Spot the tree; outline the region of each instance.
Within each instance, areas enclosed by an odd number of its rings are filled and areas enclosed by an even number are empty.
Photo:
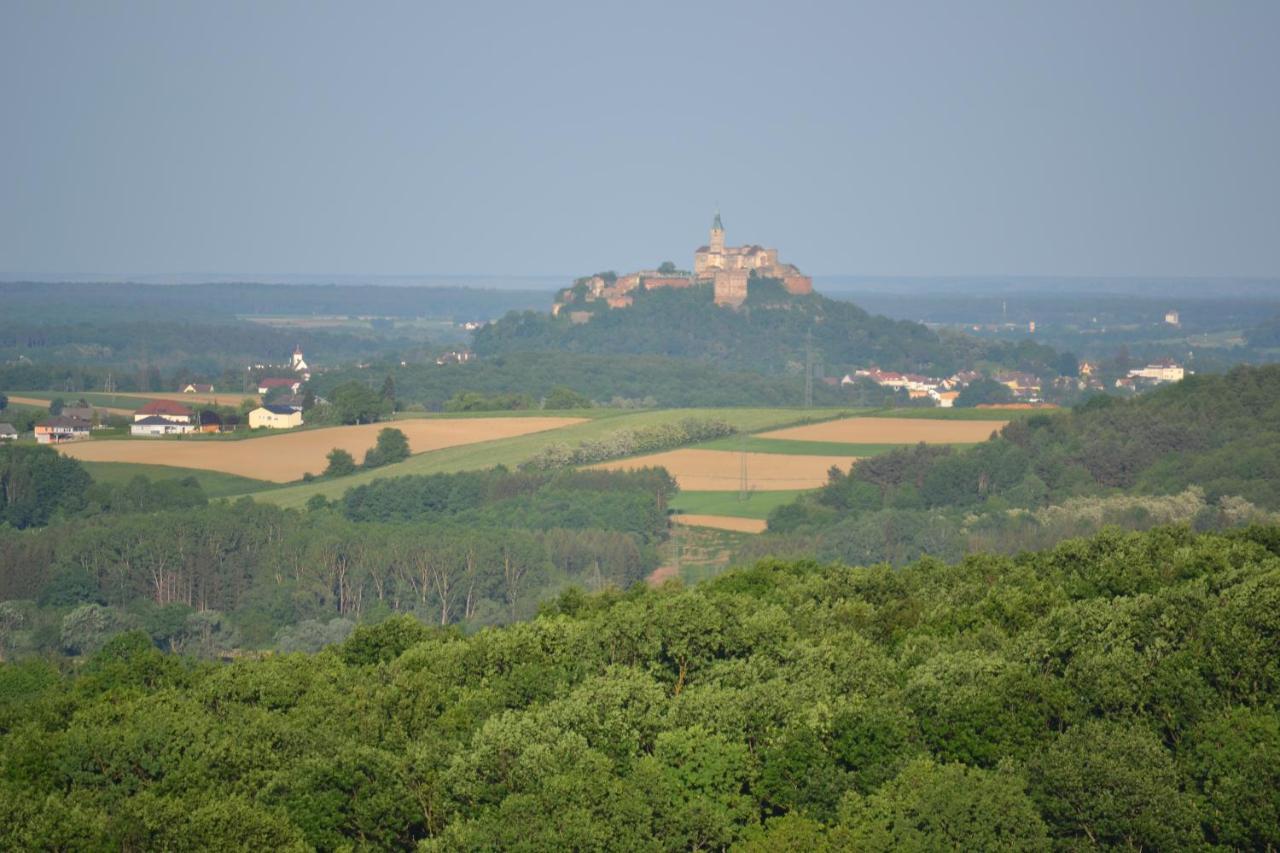
[[[590,399],[564,386],[558,386],[551,391],[543,401],[543,408],[550,410],[563,410],[589,408],[593,405]]]
[[[670,261],[663,261],[658,268],[658,272],[664,274],[674,274],[677,270],[676,265]]]
[[[1158,850],[1189,849],[1200,839],[1194,802],[1182,792],[1179,775],[1169,754],[1155,734],[1135,723],[1092,719],[1066,732],[1030,762],[1031,786],[1036,799],[1055,836],[1065,842],[1086,841],[1091,845]]]
[[[55,397],[50,403],[48,408],[51,415],[55,417],[61,415],[65,406],[64,400],[60,397]]]
[[[8,405],[8,397],[4,393],[0,393],[0,411],[4,411]]]
[[[396,396],[396,389],[394,379],[391,374],[388,374],[384,381],[379,395],[382,400],[394,407]]]
[[[410,450],[407,438],[401,430],[390,427],[381,430],[377,437],[375,446],[366,452],[363,467],[372,468],[402,461],[410,457]]]
[[[1007,386],[992,379],[983,378],[974,381],[962,389],[953,405],[958,408],[972,407],[984,404],[999,404],[1013,402],[1013,393]]]
[[[342,424],[354,424],[373,423],[389,414],[391,410],[390,404],[361,382],[351,381],[338,386],[329,395],[336,419]]]
[[[868,798],[851,797],[842,808],[842,823],[853,831],[852,849],[881,850],[1050,850],[1046,829],[1019,776],[1003,771],[985,771],[958,764],[937,764],[926,758],[909,763],[900,774]]]
[[[333,448],[327,456],[328,464],[324,472],[325,476],[338,477],[353,474],[357,470],[354,458],[349,452],[341,448]]]
[[[11,645],[17,631],[22,625],[24,621],[24,615],[17,603],[10,601],[1,601],[0,606],[0,664],[6,660],[6,651]]]

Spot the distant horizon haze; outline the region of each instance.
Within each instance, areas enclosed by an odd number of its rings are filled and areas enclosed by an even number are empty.
[[[893,276],[1270,278],[1280,276],[1280,50],[1280,3],[1137,0],[1051,4],[980,0],[970,3],[655,3],[643,5],[550,2],[526,5],[301,2],[50,2],[0,5],[0,271],[96,271],[95,276],[165,276],[176,270],[332,271],[319,277],[399,276],[403,270],[487,270],[479,277],[562,277],[651,267],[668,260],[687,268],[719,208],[730,245],[761,243],[812,276]]]

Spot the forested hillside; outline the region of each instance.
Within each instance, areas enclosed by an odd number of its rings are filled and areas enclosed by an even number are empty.
[[[767,561],[695,588],[563,595],[534,621],[466,636],[399,618],[359,628],[345,643],[315,655],[282,655],[215,666],[163,655],[144,633],[123,634],[70,670],[45,661],[0,665],[0,845],[8,849],[158,849],[693,850],[829,850],[1274,849],[1280,841],[1280,527],[1211,536],[1170,529],[1068,542],[1044,554],[974,557],[952,566],[930,559],[899,570]]]
[[[944,375],[985,363],[1034,372],[1049,377],[1057,375],[1061,361],[1054,351],[1027,341],[1014,345],[983,341],[959,334],[939,335],[921,324],[871,315],[851,303],[832,300],[819,295],[793,296],[753,284],[756,289],[741,311],[714,305],[710,288],[664,289],[638,294],[632,307],[612,310],[597,307],[588,323],[573,324],[565,310],[559,318],[537,312],[513,313],[475,333],[474,348],[481,356],[540,351],[559,351],[594,354],[644,354],[695,359],[733,370],[747,369],[770,375],[803,373],[809,336],[818,361],[839,371],[857,365]]]
[[[1041,546],[1112,523],[1133,527],[1180,520],[1209,529],[1260,519],[1280,509],[1280,366],[1242,367],[1220,376],[1196,376],[1127,401],[1099,395],[1071,411],[1016,419],[990,440],[968,449],[922,445],[862,460],[849,472],[832,470],[828,486],[774,512],[769,529],[789,539],[753,543],[749,553],[806,553],[847,560],[910,560],[923,553],[956,556],[970,550],[1012,551]]]
[[[384,369],[331,371],[313,379],[313,385],[321,396],[345,381],[382,382],[385,375],[392,375],[398,400],[405,405],[419,405],[437,411],[458,395],[473,392],[489,395],[525,393],[535,402],[564,386],[599,403],[628,406],[695,407],[741,406],[792,406],[804,403],[803,373],[793,376],[765,376],[739,369],[722,369],[693,359],[659,356],[603,355],[557,352],[515,352],[458,365],[389,365]],[[815,405],[880,405],[893,400],[893,394],[856,395],[818,382],[814,390]]]

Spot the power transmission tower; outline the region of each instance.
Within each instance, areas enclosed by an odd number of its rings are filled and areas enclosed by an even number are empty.
[[[804,398],[804,404],[805,408],[812,408],[813,404],[813,361],[812,330],[810,329],[806,335],[805,379]]]

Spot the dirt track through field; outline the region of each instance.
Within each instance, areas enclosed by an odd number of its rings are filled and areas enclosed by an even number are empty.
[[[609,470],[623,470],[659,466],[666,468],[676,479],[681,488],[690,491],[737,491],[741,485],[741,453],[734,451],[682,449],[603,463],[591,467]],[[855,457],[750,453],[746,453],[748,488],[760,491],[770,491],[817,488],[827,482],[827,470],[834,465],[846,471],[856,461]]]
[[[306,472],[320,474],[326,466],[326,455],[336,447],[350,452],[359,464],[382,428],[393,426],[406,434],[413,454],[427,451],[550,430],[582,422],[578,418],[530,417],[526,418],[415,419],[383,423],[289,432],[235,441],[150,439],[87,441],[58,446],[59,450],[69,456],[88,461],[142,463],[220,471],[247,477],[283,483],[300,479]]]
[[[767,525],[767,521],[763,519],[755,519],[731,516],[696,514],[682,514],[675,516],[675,522],[685,526],[700,527],[705,527],[736,532],[756,534],[765,532]]]
[[[876,444],[959,443],[975,443],[987,440],[993,431],[997,431],[1006,424],[1005,420],[976,421],[912,418],[879,418],[861,417],[844,419],[759,433],[759,437],[792,440]]]

